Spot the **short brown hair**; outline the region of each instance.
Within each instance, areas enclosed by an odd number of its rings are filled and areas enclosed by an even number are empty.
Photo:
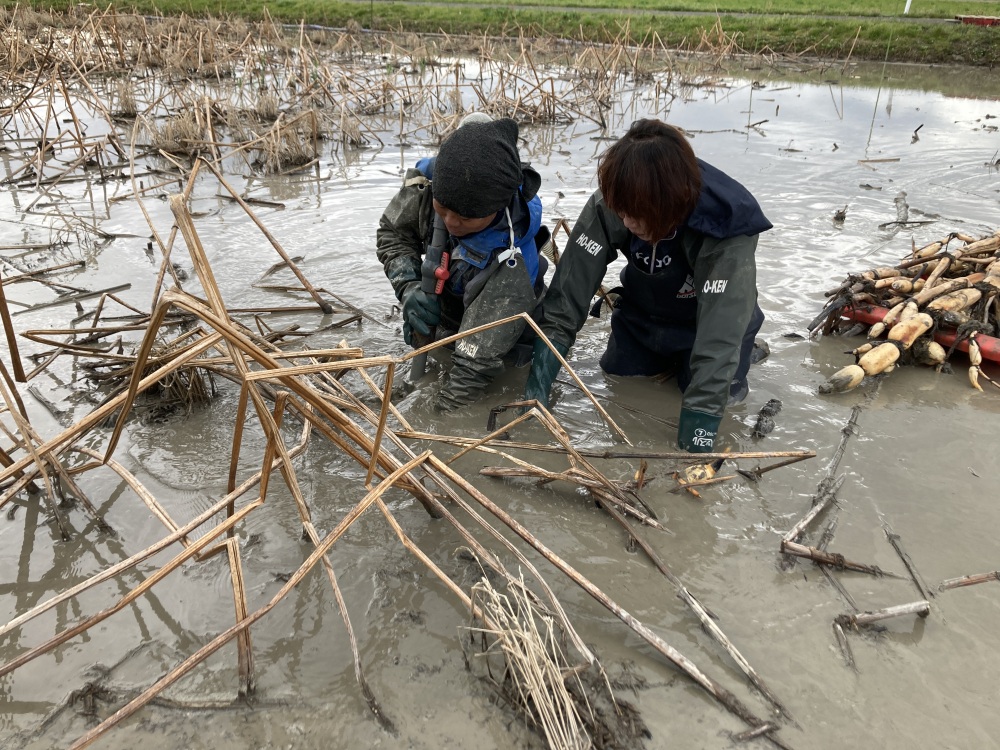
[[[601,156],[598,171],[598,182],[606,205],[618,215],[641,221],[654,237],[661,238],[680,228],[694,209],[701,191],[701,173],[693,150],[680,130],[657,119],[642,119],[633,123],[625,135]]]

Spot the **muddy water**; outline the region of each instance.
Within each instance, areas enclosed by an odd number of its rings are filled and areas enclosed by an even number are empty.
[[[957,230],[980,236],[998,227],[1000,110],[988,78],[976,85],[974,71],[950,71],[953,89],[924,87],[918,69],[906,68],[855,79],[836,70],[823,75],[768,78],[761,72],[710,77],[668,103],[640,84],[617,105],[606,133],[589,123],[523,128],[524,152],[541,173],[548,216],[574,218],[594,187],[595,156],[636,117],[653,114],[691,131],[698,154],[744,182],[757,196],[776,228],[762,237],[758,252],[759,287],[771,357],[753,369],[750,397],[723,422],[724,441],[737,450],[815,450],[817,458],[766,474],[757,485],[742,480],[703,491],[701,500],[667,492],[670,482],[654,478],[643,494],[670,532],[643,534],[704,604],[797,720],[780,733],[792,747],[998,747],[996,626],[1000,619],[999,583],[950,590],[933,597],[930,617],[894,619],[879,634],[849,634],[858,671],[846,668],[830,626],[849,606],[811,563],[779,568],[778,540],[808,509],[855,407],[863,407],[836,474],[844,474],[831,550],[897,573],[906,573],[883,528],[892,527],[930,588],[949,578],[997,569],[1000,391],[972,391],[958,359],[954,375],[903,367],[877,390],[819,397],[817,387],[857,342],[804,338],[806,327],[845,272],[898,261],[908,250]],[[387,734],[371,719],[357,686],[343,627],[326,579],[315,572],[253,630],[258,690],[255,708],[223,709],[236,690],[235,651],[226,647],[167,692],[178,705],[151,705],[99,742],[100,747],[339,748],[542,747],[542,742],[494,702],[489,685],[466,672],[458,638],[467,618],[459,603],[405,550],[381,518],[370,513],[332,550],[369,682],[399,732]],[[233,608],[227,567],[221,558],[182,569],[96,629],[0,680],[0,736],[5,747],[63,747],[88,728],[88,718],[71,710],[53,713],[70,692],[98,679],[120,703],[98,703],[102,716],[232,624]],[[404,148],[387,131],[383,148],[326,154],[317,169],[303,176],[253,180],[250,196],[283,202],[284,210],[259,209],[260,217],[312,280],[362,308],[377,321],[314,337],[315,346],[345,339],[371,353],[403,353],[391,292],[374,255],[374,226],[407,167],[428,149],[416,143]],[[460,467],[488,494],[621,605],[760,713],[767,709],[646,560],[627,551],[621,530],[573,490],[476,477],[491,457],[466,457]],[[79,511],[68,513],[77,535],[61,543],[49,516],[28,506],[0,523],[0,622],[158,540],[163,529],[111,473],[89,472],[82,483],[120,536],[100,535]],[[556,571],[543,569],[575,624],[614,678],[630,674],[636,689],[623,695],[637,707],[651,734],[646,747],[718,748],[744,727]],[[236,391],[221,383],[219,397],[208,407],[131,426],[116,455],[178,519],[190,518],[224,493]],[[679,396],[672,385],[604,376],[596,364],[608,334],[607,320],[590,320],[581,333],[570,362],[639,449],[670,450]],[[105,204],[109,187],[93,187],[75,199],[107,233],[136,234],[83,250],[89,265],[69,283],[95,288],[130,282],[122,298],[148,309],[155,269],[144,253],[146,226],[133,203]],[[277,258],[239,208],[205,193],[194,201],[197,227],[229,304],[274,301],[249,285]],[[265,604],[309,552],[287,492],[274,482],[267,503],[240,531],[250,608]],[[316,439],[296,466],[320,530],[329,530],[363,494],[364,472]],[[458,415],[439,416],[424,406],[435,381],[431,375],[399,406],[419,430],[482,435],[490,406],[519,396],[524,370],[505,373],[482,402]],[[0,642],[4,662],[105,606],[142,579],[134,573],[61,606]],[[468,582],[457,535],[400,494],[390,504],[413,539],[458,580]],[[607,429],[577,390],[557,384],[554,413],[583,448],[615,447]],[[910,580],[835,574],[864,611],[922,599]],[[68,423],[88,409],[77,369],[62,359],[35,383]],[[6,192],[1,199],[4,244],[48,241],[46,219],[20,211],[36,196]],[[771,398],[783,403],[774,431],[761,441],[748,437],[757,411]],[[16,317],[19,327],[63,326],[70,313],[54,308]],[[26,395],[34,424],[46,436],[59,430],[58,417]],[[166,234],[171,219],[164,201],[148,201],[153,221]],[[633,474],[635,462],[599,463],[615,479]],[[45,297],[19,284],[7,296],[29,304]],[[142,568],[145,576],[168,558],[163,554]],[[316,316],[302,316],[305,329],[324,322]],[[903,218],[928,224],[881,226]],[[539,440],[537,427],[518,435]]]

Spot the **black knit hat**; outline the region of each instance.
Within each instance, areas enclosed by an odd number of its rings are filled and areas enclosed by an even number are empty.
[[[488,122],[471,121],[462,125],[444,141],[435,160],[432,189],[434,198],[447,208],[466,218],[482,218],[498,212],[507,206],[522,182],[522,169],[517,146],[518,126],[514,120],[505,118]]]

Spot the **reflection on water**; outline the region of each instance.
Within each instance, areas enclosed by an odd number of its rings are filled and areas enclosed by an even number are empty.
[[[692,77],[667,96],[655,80],[624,90],[602,128],[588,119],[522,128],[523,150],[543,177],[541,196],[550,220],[574,218],[595,186],[595,157],[638,116],[657,115],[687,130],[698,153],[752,189],[776,228],[762,236],[758,252],[760,299],[772,356],[752,370],[750,398],[727,417],[722,429],[736,449],[816,450],[817,459],[702,493],[701,501],[668,492],[668,481],[652,481],[644,495],[674,534],[645,536],[720,620],[721,626],[787,704],[801,727],[781,732],[792,746],[829,749],[853,742],[884,747],[995,747],[999,729],[992,676],[1000,667],[993,641],[1000,606],[992,584],[940,593],[926,622],[904,617],[879,634],[850,634],[859,672],[844,668],[830,625],[848,606],[810,563],[783,572],[776,564],[779,537],[807,510],[855,406],[864,406],[837,473],[844,473],[832,551],[903,573],[882,527],[889,523],[928,582],[995,569],[1000,393],[974,393],[963,376],[903,368],[886,379],[875,397],[863,391],[822,398],[815,391],[857,342],[803,339],[805,327],[846,272],[895,262],[911,249],[956,230],[979,236],[998,227],[1000,108],[974,70],[880,68],[798,73],[755,70]],[[536,741],[507,721],[462,666],[455,631],[467,618],[378,520],[358,523],[333,552],[372,687],[401,731],[396,739],[378,732],[359,695],[337,608],[321,575],[313,576],[253,630],[261,705],[258,711],[194,713],[149,706],[145,720],[113,731],[104,747],[176,747],[212,735],[228,746],[517,748]],[[377,149],[332,148],[301,175],[237,178],[248,196],[282,204],[256,211],[309,277],[376,319],[336,334],[370,353],[403,352],[392,293],[374,253],[374,229],[405,168],[434,147],[428,133],[404,136],[386,122]],[[116,686],[142,687],[233,622],[225,561],[217,558],[172,576],[106,624],[0,681],[0,726],[6,736],[35,725],[102,663]],[[691,658],[741,692],[743,680],[681,607],[663,578],[636,556],[593,503],[568,489],[480,479],[478,484],[563,556]],[[85,488],[121,536],[102,536],[71,511],[78,535],[64,544],[33,502],[0,523],[0,621],[11,617],[160,538],[162,531],[111,472],[87,474]],[[557,594],[611,669],[627,660],[647,684],[634,698],[653,734],[652,746],[723,747],[734,720],[684,683],[591,601],[554,576]],[[121,460],[182,518],[204,509],[225,484],[233,393],[208,408],[158,425],[135,425]],[[67,283],[91,289],[130,283],[120,298],[148,310],[157,266],[145,253],[148,229],[124,185],[63,185],[64,211],[84,214],[112,238],[54,252],[43,261],[87,260]],[[673,386],[605,377],[596,364],[607,335],[607,321],[593,320],[583,329],[570,361],[639,448],[668,450],[679,396]],[[250,285],[276,258],[240,208],[211,194],[195,194],[196,225],[229,304],[263,303],[269,297]],[[251,608],[267,602],[307,553],[292,503],[278,489],[242,533]],[[363,476],[320,447],[302,457],[319,524],[328,529],[360,495]],[[161,555],[121,582],[72,600],[0,642],[4,661],[108,604],[155,569]],[[48,243],[60,229],[32,191],[7,189],[0,196],[1,245]],[[419,430],[481,435],[490,406],[519,394],[525,371],[502,376],[482,404],[447,418],[404,404]],[[175,687],[173,696],[188,701],[230,701],[235,689],[235,660],[225,651]],[[612,441],[582,394],[558,384],[555,412],[577,443],[606,448]],[[909,581],[835,572],[863,609],[876,609],[921,598]],[[401,502],[399,516],[418,544],[448,560],[459,541],[415,507]],[[36,382],[52,401],[71,411],[86,391],[72,362],[63,357]],[[83,733],[87,719],[67,712],[31,747],[53,746]],[[772,397],[783,402],[774,433],[756,442],[747,436],[757,410]],[[18,328],[63,327],[68,312],[58,307],[15,315]],[[164,200],[149,199],[146,207],[161,234],[172,222]],[[14,312],[41,300],[19,285],[6,288]],[[32,400],[33,420],[45,435],[58,429],[49,413]],[[636,466],[607,463],[609,476],[630,476]],[[22,271],[42,262],[30,256],[16,262]],[[901,204],[915,225],[897,225]],[[465,463],[470,475],[492,458]]]

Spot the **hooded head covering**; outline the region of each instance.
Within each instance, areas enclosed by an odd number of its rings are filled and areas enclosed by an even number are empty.
[[[522,168],[517,145],[518,125],[514,120],[507,118],[483,122],[477,119],[467,118],[458,129],[444,141],[435,160],[432,187],[434,198],[447,208],[466,218],[482,218],[496,213],[506,207],[522,183]]]

